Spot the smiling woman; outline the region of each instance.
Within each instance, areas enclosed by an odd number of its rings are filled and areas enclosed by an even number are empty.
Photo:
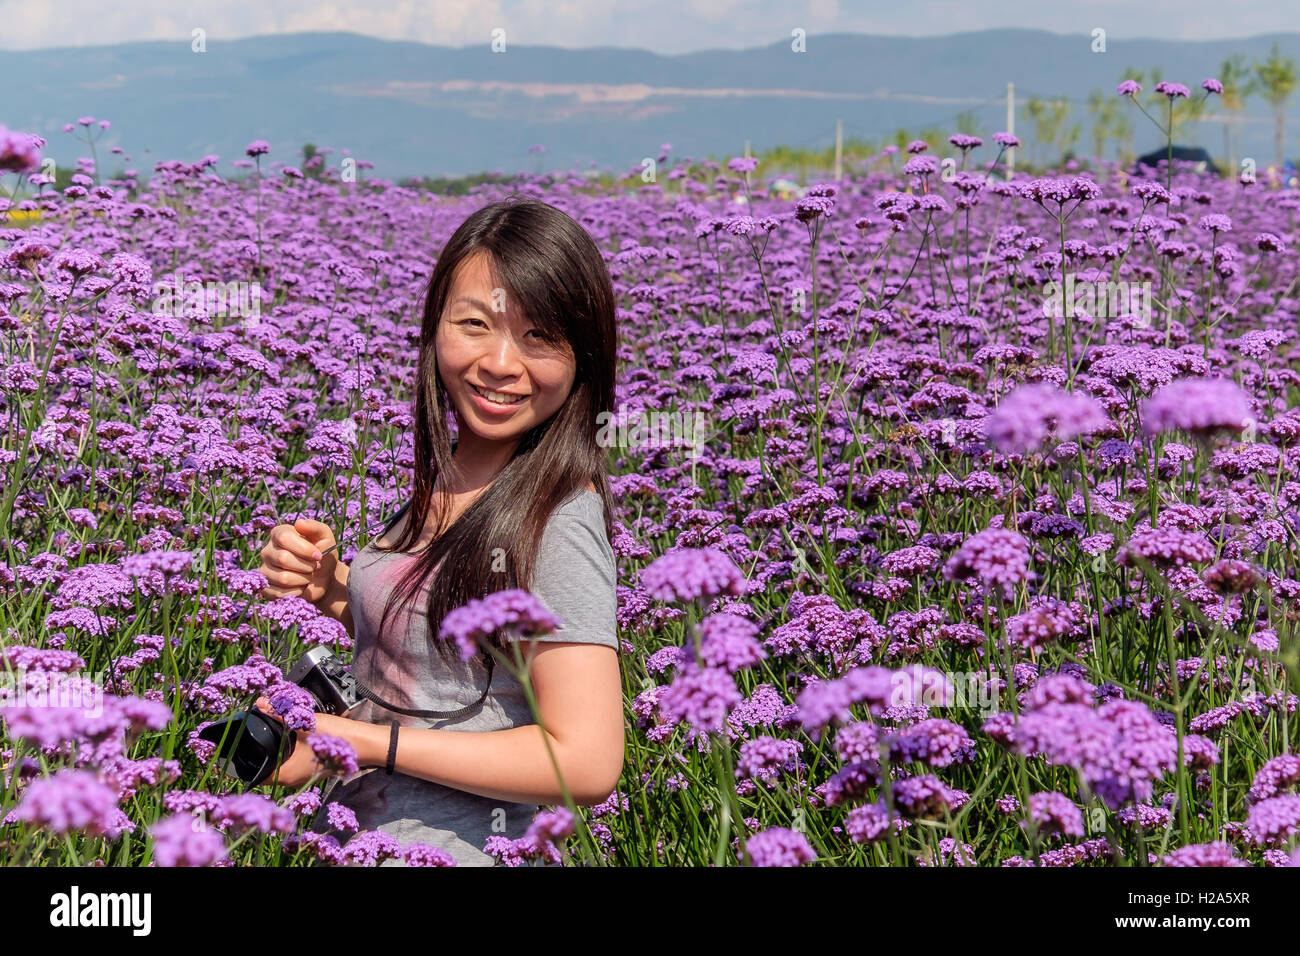
[[[598,414],[614,405],[615,303],[611,280],[596,244],[573,219],[551,205],[530,200],[508,200],[479,209],[456,230],[439,257],[426,294],[416,388],[414,493],[400,515],[348,565],[332,565],[318,606],[344,623],[355,639],[354,674],[374,695],[345,718],[317,715],[318,732],[347,739],[357,751],[360,771],[331,791],[312,828],[347,840],[347,823],[328,802],[353,810],[361,830],[440,848],[462,865],[493,865],[490,838],[519,839],[541,804],[596,804],[606,799],[617,783],[623,760],[623,704],[616,611],[616,564],[610,543],[613,505],[605,457],[596,440]],[[511,651],[512,635],[497,630],[480,656],[463,662],[449,642],[437,640],[439,625],[449,612],[489,593],[511,589],[532,591],[561,623],[557,629]],[[312,751],[302,746],[278,770],[279,781],[293,785],[311,778]],[[324,534],[300,556],[310,566],[332,541]],[[493,649],[522,668],[495,667]],[[449,414],[457,424],[454,446],[448,428]]]

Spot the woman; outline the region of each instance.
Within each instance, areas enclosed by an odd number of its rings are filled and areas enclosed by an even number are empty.
[[[596,442],[598,412],[613,408],[616,353],[615,300],[608,271],[593,240],[573,219],[549,204],[512,198],[475,211],[452,235],[432,272],[424,308],[416,387],[413,494],[398,521],[358,554],[350,567],[337,561],[332,531],[315,520],[275,527],[262,554],[267,598],[299,593],[345,625],[355,641],[354,674],[385,705],[457,716],[414,717],[365,701],[346,718],[317,714],[317,732],[347,739],[357,751],[361,770],[325,796],[355,811],[361,830],[381,829],[402,842],[441,846],[462,865],[494,865],[482,849],[489,836],[521,837],[539,806],[565,802],[544,734],[574,801],[585,806],[603,802],[616,786],[623,762],[623,705],[618,653],[611,497],[604,453]],[[437,639],[444,614],[490,592],[517,587],[531,591],[562,621],[555,633],[520,644],[545,731],[535,722],[521,683],[504,666],[486,667],[487,654],[463,663],[453,642]],[[278,783],[299,787],[321,768],[304,744],[278,769]],[[324,805],[311,828],[328,830]],[[448,412],[457,422],[457,442],[448,432]],[[505,635],[493,641],[513,661]],[[396,733],[391,775],[385,765]]]

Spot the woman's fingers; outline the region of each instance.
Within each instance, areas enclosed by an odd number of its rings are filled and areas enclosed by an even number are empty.
[[[271,585],[293,591],[299,590],[309,585],[312,581],[309,576],[290,571],[279,571],[272,569],[262,570],[262,574]]]
[[[316,561],[301,557],[286,549],[278,549],[267,555],[264,561],[265,566],[274,570],[282,570],[299,572],[310,574],[315,571],[318,565]]]
[[[310,519],[299,519],[294,526],[294,530],[307,541],[313,549],[319,550],[331,547],[335,544],[333,533],[329,527],[318,521]]]
[[[305,537],[292,526],[288,525],[280,525],[273,529],[271,535],[272,542],[277,548],[282,549],[308,562],[314,562],[316,554],[320,553],[317,545]]]

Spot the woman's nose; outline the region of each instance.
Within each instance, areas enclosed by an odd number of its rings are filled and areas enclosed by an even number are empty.
[[[491,374],[500,378],[512,378],[522,374],[523,368],[520,353],[511,336],[506,334],[498,334],[491,341],[480,363],[482,368]]]

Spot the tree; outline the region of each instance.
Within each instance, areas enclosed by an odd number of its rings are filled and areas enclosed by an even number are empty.
[[[1297,78],[1296,64],[1291,58],[1282,56],[1276,41],[1267,60],[1256,62],[1254,66],[1254,79],[1257,90],[1273,108],[1275,124],[1275,151],[1277,168],[1281,169],[1284,159],[1284,105],[1296,88]]]
[[[1121,114],[1121,124],[1117,127],[1116,136],[1128,145],[1124,155],[1130,160],[1136,157],[1136,145],[1134,136],[1135,130],[1126,112]],[[1143,72],[1131,66],[1126,68],[1120,78],[1121,82],[1127,80],[1132,80],[1145,88]],[[1119,154],[1117,147],[1117,159]]]
[[[302,167],[301,172],[307,177],[318,179],[320,178],[320,171],[319,164],[313,167],[311,160],[318,155],[318,149],[314,143],[308,142],[302,148]]]
[[[1223,88],[1221,98],[1226,117],[1224,124],[1224,138],[1225,160],[1230,169],[1237,170],[1239,164],[1238,153],[1240,114],[1245,110],[1245,98],[1255,93],[1255,84],[1242,54],[1234,54],[1223,61],[1218,76]]]
[[[1041,131],[1046,120],[1047,112],[1046,104],[1036,97],[1031,96],[1025,101],[1024,109],[1029,119],[1034,125],[1036,133],[1034,142],[1030,146],[1029,155],[1030,163],[1033,164],[1038,150],[1038,144],[1041,140]]]
[[[971,110],[967,110],[958,113],[955,119],[957,132],[968,135],[977,135],[979,131],[979,118],[975,111]]]
[[[1032,96],[1025,104],[1026,112],[1034,125],[1036,140],[1047,145],[1053,156],[1052,162],[1077,141],[1080,131],[1077,123],[1062,136],[1065,121],[1068,117],[1070,107],[1068,101],[1061,99],[1044,101]]]
[[[1104,159],[1106,141],[1117,135],[1117,127],[1123,118],[1116,97],[1098,89],[1094,89],[1090,92],[1086,105],[1092,124],[1091,128],[1092,150],[1094,158],[1099,161]]]

